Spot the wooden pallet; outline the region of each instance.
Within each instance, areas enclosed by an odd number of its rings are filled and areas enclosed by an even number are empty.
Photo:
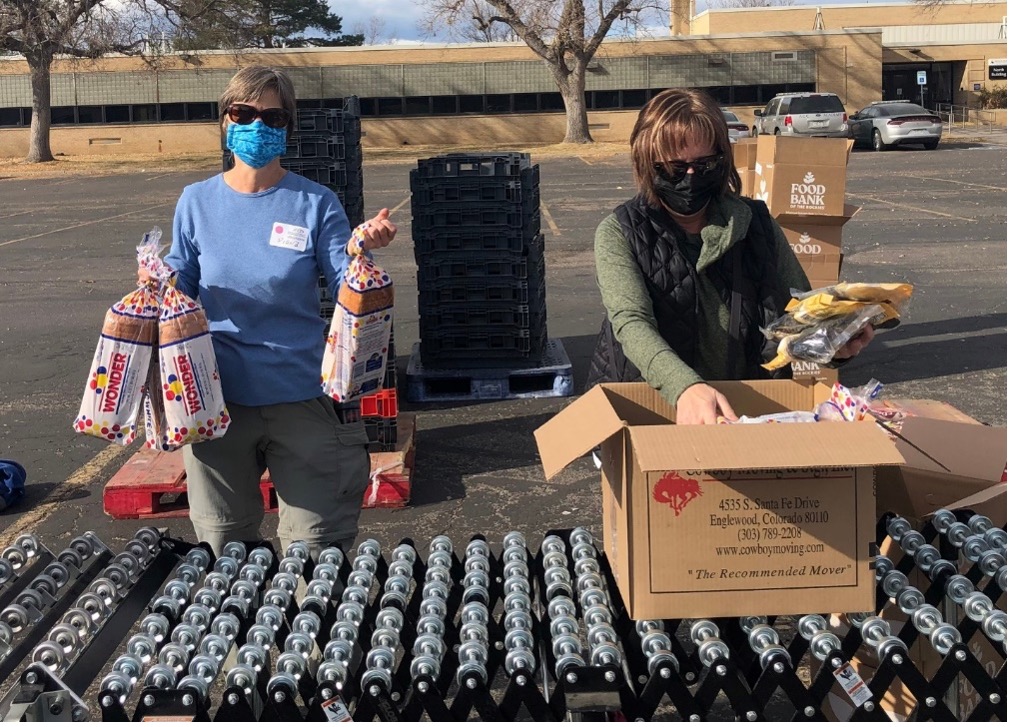
[[[103,496],[103,508],[112,519],[141,519],[186,517],[189,513],[182,451],[161,452],[144,448],[137,452],[105,485]],[[398,446],[395,452],[375,452],[370,455],[372,479],[363,497],[363,508],[394,508],[406,506],[410,500],[415,452],[416,423],[414,414],[401,413],[398,419]],[[266,512],[276,512],[278,507],[277,495],[268,470],[261,479],[260,488]]]

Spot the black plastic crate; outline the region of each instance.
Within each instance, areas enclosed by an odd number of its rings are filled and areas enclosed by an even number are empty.
[[[460,202],[529,204],[531,200],[539,204],[539,166],[534,166],[523,170],[518,180],[507,178],[484,177],[440,178],[427,178],[419,176],[416,170],[411,172],[412,207],[444,202]]]
[[[415,257],[437,253],[488,253],[493,252],[522,254],[528,252],[540,237],[540,218],[534,220],[532,226],[525,230],[494,226],[459,228],[450,231],[440,230],[413,230]]]
[[[338,134],[344,133],[345,127],[345,114],[341,110],[333,109],[298,109],[295,127],[295,133],[310,133],[323,134],[327,133]]]
[[[492,279],[484,281],[448,281],[433,284],[425,288],[419,288],[419,307],[458,303],[504,303],[518,305],[527,305],[538,300],[545,281],[542,279],[533,281],[501,281]]]
[[[531,167],[529,154],[518,152],[470,153],[451,154],[418,161],[418,176],[423,177],[520,177],[524,169]]]
[[[334,135],[312,135],[296,134],[288,139],[286,152],[282,159],[311,159],[345,161],[345,142],[342,136]]]
[[[344,187],[347,183],[347,166],[342,162],[324,162],[316,160],[306,160],[282,159],[282,165],[287,169],[321,185],[329,187]]]
[[[372,417],[363,418],[367,435],[369,439],[369,450],[373,452],[380,451],[395,451],[397,444],[397,417],[386,418]]]
[[[523,328],[530,327],[532,319],[536,321],[536,315],[542,315],[544,310],[543,302],[524,305],[504,305],[467,303],[463,304],[442,304],[426,308],[420,315],[420,327],[440,327],[463,326],[481,327],[512,326]]]
[[[420,231],[467,227],[502,227],[515,230],[530,230],[534,228],[539,232],[539,214],[534,210],[513,209],[507,206],[497,205],[477,205],[470,203],[442,203],[428,207],[424,207],[419,210],[413,210],[412,228]]]
[[[518,255],[495,257],[456,257],[432,256],[423,261],[418,270],[418,286],[421,288],[444,281],[480,278],[488,280],[528,280],[532,277],[543,277],[544,265],[543,255],[535,254],[522,256]]]
[[[525,330],[503,331],[496,329],[481,330],[475,329],[454,333],[423,336],[420,345],[422,360],[426,366],[436,367],[440,365],[449,367],[460,366],[492,368],[513,365],[522,365],[538,359],[542,356],[547,341],[546,326],[537,331]]]

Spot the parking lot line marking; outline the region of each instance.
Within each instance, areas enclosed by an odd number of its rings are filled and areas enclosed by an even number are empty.
[[[125,451],[125,447],[115,444],[110,444],[93,458],[75,471],[64,481],[48,494],[28,512],[23,515],[5,529],[2,535],[2,544],[7,547],[20,533],[31,532],[56,511],[56,504],[74,489],[92,484],[94,479],[108,464]]]
[[[168,172],[162,174],[156,175],[145,179],[145,181],[151,181],[175,174],[178,172]]]
[[[994,190],[1003,192],[1007,192],[1007,188],[981,184],[965,182],[960,180],[939,178],[928,177],[920,175],[915,175],[915,178],[936,181],[948,182],[962,186],[975,187]]]
[[[554,236],[561,236],[561,232],[554,220],[546,204],[542,200],[540,207],[542,213],[548,224],[549,228]]]
[[[0,242],[0,247],[6,246],[19,242],[30,240],[65,231],[76,229],[83,227],[129,216],[175,204],[174,201],[151,206],[136,210],[107,217],[52,230],[11,240]]]
[[[939,216],[947,218],[970,222],[977,222],[977,219],[963,217],[933,210],[926,209],[898,202],[862,195],[852,195],[848,195],[858,199],[862,199],[896,207],[915,211],[927,214]]]
[[[390,210],[390,214],[397,212],[401,209],[411,201],[411,196],[408,196],[395,207]]]
[[[581,156],[577,156],[578,159],[582,161],[589,166],[593,166],[593,162],[592,162],[585,158]]]

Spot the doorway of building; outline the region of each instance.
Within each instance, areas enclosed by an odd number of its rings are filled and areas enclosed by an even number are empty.
[[[951,62],[930,63],[887,64],[883,66],[882,100],[905,100],[921,104],[921,91],[917,78],[918,72],[926,72],[927,85],[923,88],[922,103],[927,108],[933,108],[940,103],[951,103],[953,98],[953,75]]]

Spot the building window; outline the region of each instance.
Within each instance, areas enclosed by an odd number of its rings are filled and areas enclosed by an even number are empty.
[[[538,94],[529,93],[527,94],[515,94],[513,98],[513,106],[514,112],[520,113],[525,112],[536,112],[538,109]]]
[[[647,90],[625,90],[621,92],[621,107],[627,109],[635,109],[643,107],[647,100]]]
[[[479,95],[464,95],[459,97],[460,109],[460,113],[484,113],[484,97]]]
[[[560,93],[542,93],[540,96],[540,109],[543,111],[561,111],[565,109],[564,103]]]
[[[21,126],[21,110],[18,108],[0,108],[0,126]]]
[[[431,104],[429,96],[418,96],[414,97],[408,97],[405,99],[406,115],[423,116],[431,115]]]
[[[511,112],[511,94],[493,94],[485,96],[485,111],[489,114],[506,114]]]
[[[398,116],[403,115],[403,99],[400,97],[377,98],[377,115],[382,116]]]
[[[105,106],[105,119],[106,123],[130,123],[130,107],[126,105]]]
[[[186,106],[186,117],[188,121],[206,121],[216,119],[217,113],[217,103],[188,103]]]
[[[433,96],[432,101],[433,115],[442,115],[455,114],[458,112],[457,107],[457,96]]]
[[[362,117],[371,117],[376,115],[376,99],[372,98],[361,98],[359,101],[360,109]]]
[[[75,124],[76,120],[75,107],[68,106],[62,107],[53,107],[51,110],[51,123],[54,125],[60,125]]]
[[[83,124],[98,124],[103,123],[103,108],[100,106],[77,106],[78,123]]]
[[[132,105],[132,121],[135,123],[153,123],[158,121],[157,106],[153,104]]]
[[[181,103],[173,103],[169,104],[161,104],[159,110],[160,120],[164,122],[181,122],[186,120],[185,111],[185,104]]]
[[[620,99],[618,91],[594,91],[592,109],[615,109],[620,108]]]
[[[713,98],[718,104],[727,105],[732,102],[732,87],[724,86],[717,86],[715,87],[706,87],[701,89]]]

